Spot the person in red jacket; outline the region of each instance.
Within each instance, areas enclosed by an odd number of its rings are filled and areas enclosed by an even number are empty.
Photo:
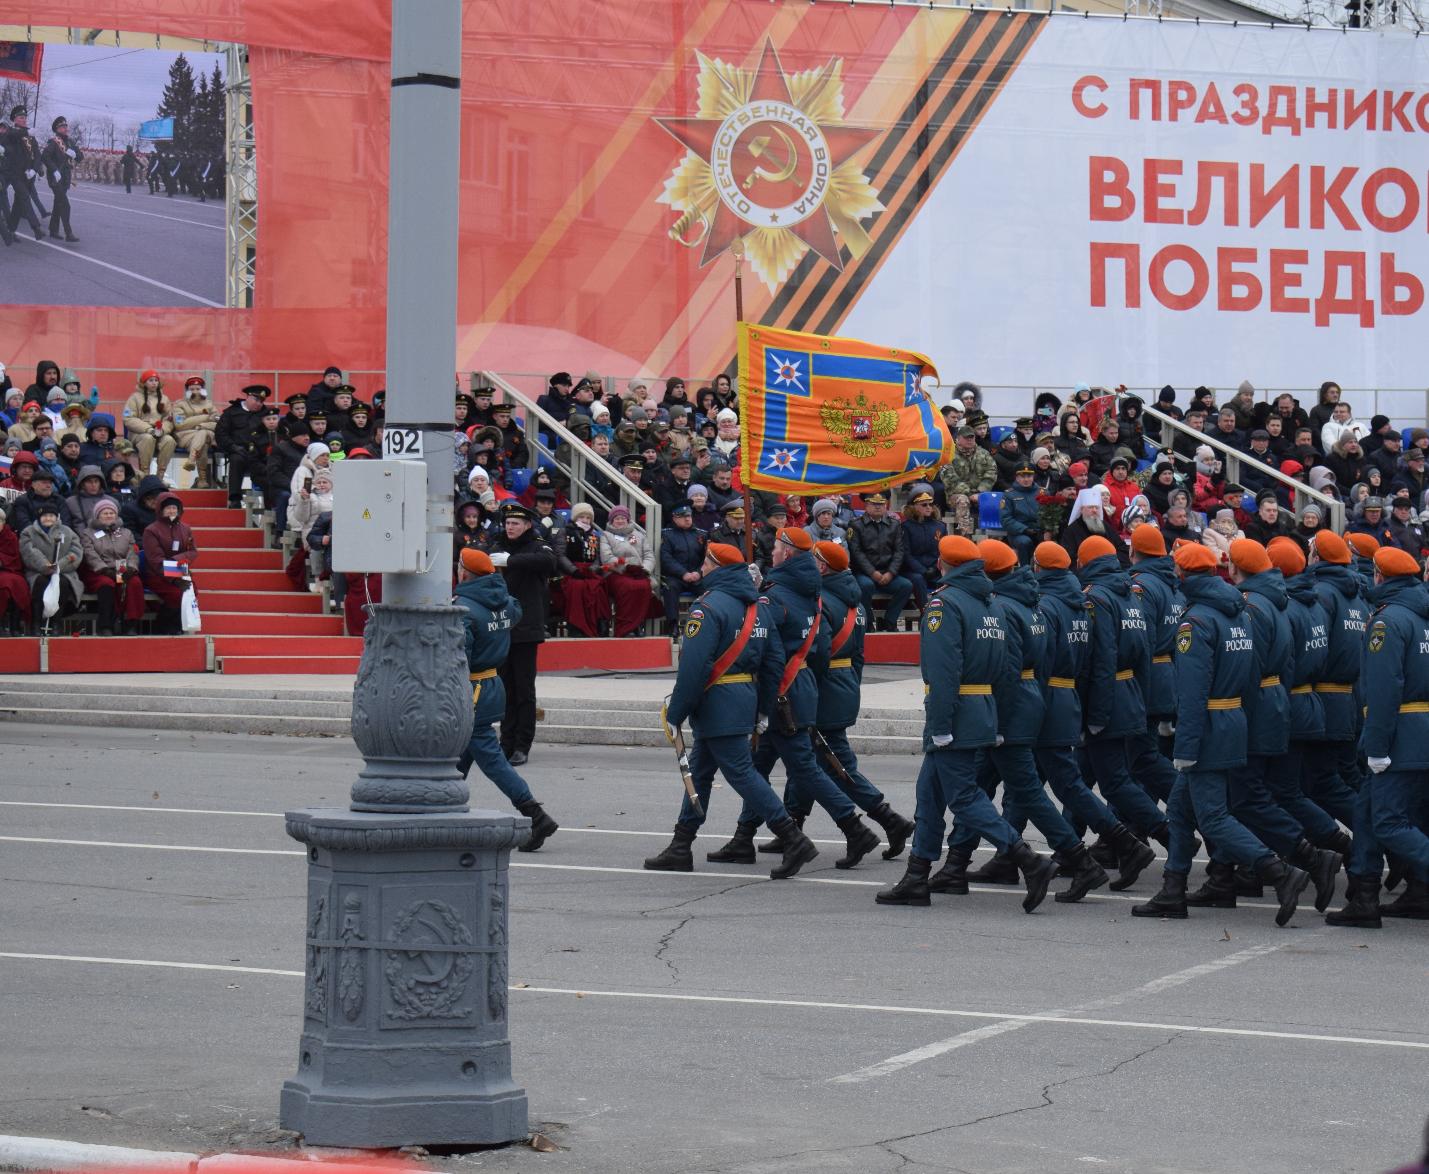
[[[1113,526],[1124,540],[1127,536],[1122,520],[1123,516],[1135,497],[1143,492],[1141,486],[1130,478],[1130,463],[1127,458],[1119,456],[1112,460],[1102,483],[1110,491],[1111,497],[1109,504]]]
[[[0,636],[21,634],[27,630],[31,620],[31,595],[19,549],[18,537],[14,529],[4,524],[11,502],[0,497]]]
[[[188,570],[198,553],[192,529],[182,521],[183,503],[176,494],[167,493],[160,496],[157,503],[157,519],[144,530],[142,541],[143,563],[143,578],[146,589],[156,596],[161,603],[155,632],[162,635],[180,635],[180,604],[187,585]],[[166,574],[165,561],[179,565],[183,575]]]

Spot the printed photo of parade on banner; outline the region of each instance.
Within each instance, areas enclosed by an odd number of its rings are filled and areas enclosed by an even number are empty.
[[[12,304],[87,306],[214,307],[223,305],[225,220],[225,83],[223,55],[110,46],[0,42],[0,217],[0,301]]]

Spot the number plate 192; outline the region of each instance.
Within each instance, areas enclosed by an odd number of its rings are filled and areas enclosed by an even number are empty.
[[[384,430],[383,441],[383,458],[390,460],[418,460],[423,458],[423,434],[418,428],[388,427]]]

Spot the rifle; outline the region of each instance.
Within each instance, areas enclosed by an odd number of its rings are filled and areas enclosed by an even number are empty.
[[[818,728],[810,728],[810,736],[814,749],[828,768],[835,782],[848,794],[855,784],[840,760],[836,756]]]
[[[676,752],[678,767],[686,794],[694,810],[702,819],[705,815],[703,807],[696,791],[690,767],[688,754],[681,729],[668,723],[666,716],[668,697],[662,705],[660,713],[663,728],[667,738]]]

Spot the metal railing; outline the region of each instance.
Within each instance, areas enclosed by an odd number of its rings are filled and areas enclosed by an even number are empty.
[[[1281,472],[1276,468],[1226,444],[1212,435],[1201,432],[1153,408],[1143,405],[1143,418],[1161,424],[1159,446],[1176,461],[1189,462],[1194,468],[1194,460],[1174,451],[1174,437],[1179,434],[1193,439],[1197,445],[1207,445],[1222,457],[1227,483],[1240,483],[1242,463],[1254,465],[1257,475],[1270,479],[1291,490],[1291,502],[1312,501],[1319,504],[1330,527],[1338,533],[1343,533],[1346,519],[1344,503]]]

